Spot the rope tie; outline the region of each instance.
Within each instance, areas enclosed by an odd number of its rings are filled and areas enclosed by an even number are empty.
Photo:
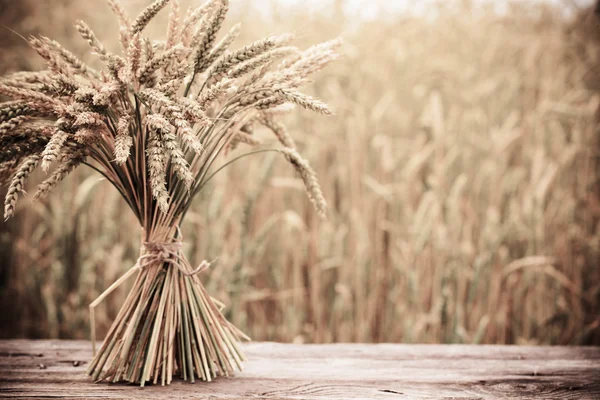
[[[216,259],[210,262],[203,260],[197,268],[191,271],[191,266],[189,263],[181,253],[182,243],[180,240],[172,242],[143,242],[143,253],[138,259],[133,268],[143,269],[152,264],[168,263],[178,268],[183,275],[188,276],[193,276],[207,269]]]

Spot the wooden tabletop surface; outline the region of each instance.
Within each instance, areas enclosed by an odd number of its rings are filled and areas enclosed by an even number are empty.
[[[356,399],[410,399],[414,398],[475,399],[501,398],[582,399],[600,399],[600,347],[560,347],[441,345],[359,344],[300,345],[271,343],[251,343],[244,345],[248,359],[244,371],[231,378],[219,378],[211,383],[175,380],[168,388],[156,385],[143,388],[128,384],[93,383],[84,373],[91,356],[91,343],[86,341],[30,340],[0,340],[0,398],[130,399]]]

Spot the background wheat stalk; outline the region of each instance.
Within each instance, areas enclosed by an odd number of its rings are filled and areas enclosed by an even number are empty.
[[[245,360],[237,341],[245,336],[222,317],[220,305],[206,293],[197,275],[209,264],[205,260],[196,270],[188,263],[181,249],[180,225],[194,198],[218,172],[232,163],[249,155],[267,152],[280,152],[298,172],[319,215],[325,216],[326,204],[314,172],[294,147],[294,143],[276,117],[287,110],[286,102],[324,114],[332,114],[324,103],[297,90],[307,83],[310,75],[335,59],[340,42],[336,40],[301,50],[290,45],[292,35],[271,36],[235,50],[227,49],[240,31],[236,25],[221,39],[216,39],[229,7],[228,0],[210,0],[182,16],[177,0],[172,0],[165,41],[150,40],[144,33],[148,24],[170,1],[158,0],[151,4],[134,19],[130,19],[117,0],[108,0],[119,21],[122,54],[110,53],[85,22],[77,21],[76,28],[103,65],[101,71],[90,68],[57,42],[43,36],[30,38],[29,43],[47,63],[46,71],[14,73],[0,80],[0,93],[15,100],[0,105],[0,142],[6,150],[0,163],[1,176],[12,175],[5,201],[5,219],[13,215],[17,199],[28,177],[37,166],[50,175],[38,187],[33,200],[40,199],[80,165],[86,165],[97,171],[116,188],[135,215],[143,231],[139,261],[94,303],[92,308],[130,275],[138,274],[133,287],[88,370],[95,380],[169,383],[175,373],[192,381],[196,378],[209,381],[216,376],[231,374]],[[219,165],[220,156],[239,144],[259,144],[252,131],[255,124],[261,124],[272,131],[281,144],[280,148],[265,148],[238,156]]]

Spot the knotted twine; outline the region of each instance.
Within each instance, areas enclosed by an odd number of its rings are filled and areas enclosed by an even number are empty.
[[[178,268],[183,275],[188,276],[192,276],[201,272],[210,266],[215,261],[209,262],[203,260],[197,268],[190,271],[191,267],[188,261],[181,254],[182,240],[177,240],[172,242],[144,242],[143,245],[144,252],[138,259],[136,263],[132,269],[142,269],[150,265],[155,264],[168,263]]]

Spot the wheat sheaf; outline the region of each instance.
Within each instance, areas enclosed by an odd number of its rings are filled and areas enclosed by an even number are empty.
[[[138,273],[137,281],[87,372],[97,380],[169,383],[174,373],[193,381],[195,376],[204,380],[231,373],[244,359],[236,342],[243,335],[223,318],[220,307],[205,291],[196,275],[202,268],[192,269],[181,250],[180,224],[196,195],[215,174],[231,163],[251,154],[269,151],[279,152],[291,163],[305,183],[306,193],[320,215],[325,216],[326,204],[314,171],[295,148],[293,140],[278,117],[295,105],[323,114],[332,114],[323,102],[299,91],[311,75],[336,58],[340,40],[334,40],[302,50],[292,45],[292,35],[270,36],[235,50],[228,50],[241,31],[238,24],[217,40],[229,6],[228,0],[210,0],[182,15],[177,0],[157,0],[131,20],[118,0],[107,0],[119,22],[121,54],[110,53],[86,23],[77,21],[76,29],[102,63],[102,70],[91,68],[59,43],[46,37],[31,37],[28,42],[47,63],[47,69],[39,72],[17,72],[0,80],[0,94],[13,99],[0,104],[0,178],[8,187],[4,210],[5,219],[11,217],[26,180],[38,166],[48,174],[33,196],[34,201],[44,196],[78,166],[87,165],[99,173],[118,190],[137,218],[143,230],[141,255],[131,273]],[[218,160],[228,151],[241,144],[256,145],[259,141],[253,133],[255,125],[261,125],[272,132],[280,145],[275,148],[255,150],[219,164]],[[152,40],[144,34],[148,24],[169,2],[171,7],[165,40]]]

